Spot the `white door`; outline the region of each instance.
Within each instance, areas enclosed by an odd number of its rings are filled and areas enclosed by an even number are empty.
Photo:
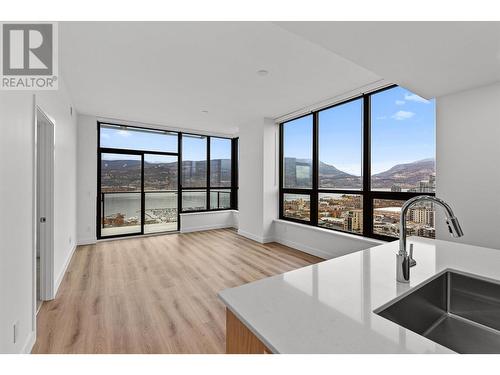
[[[36,148],[37,152],[36,159],[36,179],[37,183],[36,204],[37,215],[36,240],[37,264],[36,276],[37,298],[37,306],[44,300],[49,300],[54,298],[53,291],[53,259],[54,227],[53,223],[54,211],[54,125],[44,113],[37,107],[37,127]]]

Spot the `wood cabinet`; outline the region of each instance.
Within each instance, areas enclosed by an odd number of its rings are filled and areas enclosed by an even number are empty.
[[[271,354],[271,351],[247,328],[245,324],[240,321],[230,310],[226,308],[226,354]]]

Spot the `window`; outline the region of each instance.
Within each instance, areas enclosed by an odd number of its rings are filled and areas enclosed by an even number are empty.
[[[238,139],[182,134],[182,212],[229,209],[236,208],[237,186],[237,165]]]
[[[434,101],[428,101],[400,87],[395,88],[371,95],[371,182],[372,190],[381,191],[433,193],[435,189],[435,106]]]
[[[283,209],[284,216],[289,218],[306,221],[310,221],[310,196],[302,194],[285,194],[283,199],[284,203],[284,211]]]
[[[210,187],[231,187],[232,183],[231,176],[231,163],[232,143],[231,139],[211,137],[210,142]]]
[[[186,188],[200,187],[207,188],[207,137],[203,136],[191,135],[183,134],[182,139],[182,187]]]
[[[420,194],[435,195],[435,100],[426,100],[409,91],[397,86],[391,86],[280,124],[280,176],[280,218],[339,231],[388,240],[399,235],[399,213],[405,200]],[[425,203],[411,209],[408,214],[408,234],[434,238],[434,205]]]
[[[318,225],[322,227],[361,234],[363,233],[363,215],[362,196],[349,194],[341,194],[319,193],[318,220]]]
[[[139,128],[134,128],[126,126],[107,124],[102,124],[99,129],[100,133],[100,147],[105,148],[148,151],[177,153],[177,133],[173,132]]]
[[[284,188],[302,188],[304,189],[312,188],[312,126],[313,124],[311,115],[309,115],[283,124],[284,150]]]
[[[318,112],[319,142],[319,187],[326,189],[353,189],[357,190],[362,188],[362,140],[363,118],[363,102],[361,98],[342,105],[337,106]]]
[[[237,207],[237,161],[238,140],[234,139],[173,132],[112,124],[98,123],[99,140],[98,145],[98,185],[97,230],[98,238],[104,238],[179,230],[179,212],[232,209]]]

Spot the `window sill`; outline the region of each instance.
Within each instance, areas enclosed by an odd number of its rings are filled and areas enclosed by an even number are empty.
[[[387,243],[387,241],[385,241],[359,235],[323,228],[295,222],[286,220],[278,219],[274,219],[274,223],[283,224],[294,226],[301,228],[306,228],[314,232],[327,234],[342,237],[349,239],[354,240],[369,242],[375,245],[379,245]]]
[[[238,213],[238,210],[230,209],[226,209],[228,210],[220,210],[206,211],[194,212],[190,212],[180,213],[180,216],[193,216],[197,215],[214,214],[230,212]]]

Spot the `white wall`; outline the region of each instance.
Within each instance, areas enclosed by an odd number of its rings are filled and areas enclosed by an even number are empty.
[[[34,212],[33,189],[33,174],[34,156],[33,152],[34,130],[33,96],[28,94],[9,92],[0,92],[0,157],[2,161],[0,168],[1,181],[0,188],[0,234],[1,241],[0,250],[0,353],[17,353],[23,351],[23,346],[28,344],[33,334],[32,307],[34,295],[32,271],[33,249],[33,218]],[[18,341],[13,344],[13,324],[18,321]]]
[[[34,99],[31,92],[0,92],[0,155],[2,162],[0,168],[2,179],[0,186],[0,238],[2,238],[0,250],[0,298],[1,302],[0,315],[0,353],[16,353],[30,350],[35,338],[34,311],[33,306],[35,295],[33,272],[34,244],[34,145]],[[60,90],[52,92],[36,92],[36,102],[55,123],[55,209],[54,268],[56,277],[63,273],[65,264],[70,257],[74,244],[76,232],[76,151],[76,123],[69,113],[70,102],[62,79],[59,84]],[[13,343],[13,326],[17,321],[17,342]]]
[[[88,244],[96,242],[96,217],[97,177],[97,118],[94,116],[83,115],[79,114],[78,117],[77,134],[78,136],[77,147],[77,238],[78,244]]]
[[[259,242],[269,242],[274,240],[273,221],[278,215],[278,193],[277,138],[278,129],[272,119],[258,119],[240,128],[239,140],[240,144],[239,177],[239,197],[238,201],[239,215],[239,234]]]
[[[496,84],[437,98],[437,121],[436,148],[437,152],[436,195],[450,203],[462,225],[464,236],[454,241],[500,249],[500,238],[498,231],[500,220],[500,167],[500,84]],[[452,240],[448,234],[440,213],[437,219],[437,237],[446,240]]]
[[[238,211],[232,210],[227,210],[225,211],[219,211],[181,214],[181,232],[184,233],[196,231],[225,228],[237,228],[238,224]]]
[[[379,245],[385,242],[372,239],[364,238],[346,233],[336,232],[322,228],[310,227],[302,224],[281,220],[275,220],[274,229],[275,241],[285,245],[305,252],[325,259],[329,259],[366,249],[370,247]]]

